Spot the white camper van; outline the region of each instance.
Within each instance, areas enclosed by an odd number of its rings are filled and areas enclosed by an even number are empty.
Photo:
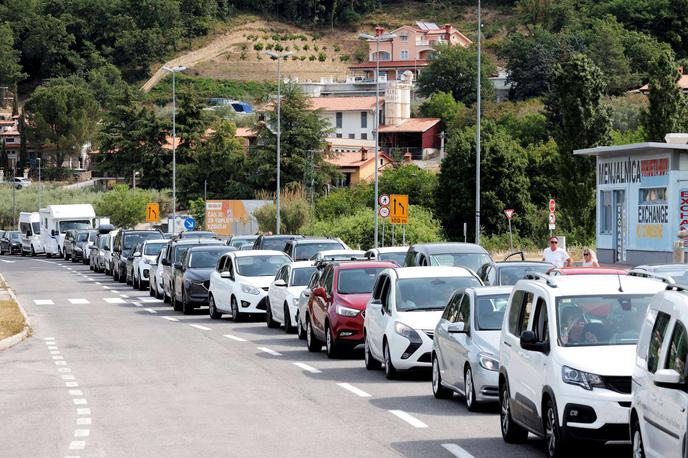
[[[22,256],[29,254],[33,256],[39,253],[43,253],[44,250],[40,235],[40,216],[38,212],[21,212],[19,216],[18,230],[20,231],[21,249]]]
[[[40,209],[40,233],[41,239],[45,252],[48,257],[55,255],[62,258],[63,252],[65,232],[71,229],[89,229],[94,228],[95,216],[95,212],[91,204],[73,204],[71,205],[50,205],[45,208]]]

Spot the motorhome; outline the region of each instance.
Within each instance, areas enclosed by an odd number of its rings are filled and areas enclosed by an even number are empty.
[[[38,212],[21,212],[19,216],[18,229],[20,231],[21,249],[22,257],[30,253],[32,257],[39,253],[44,253],[44,248],[41,239],[40,220],[40,216]]]
[[[45,208],[40,209],[40,234],[42,243],[47,256],[62,256],[63,252],[65,232],[70,229],[93,229],[96,218],[94,208],[89,204],[72,204],[70,205],[49,205]]]

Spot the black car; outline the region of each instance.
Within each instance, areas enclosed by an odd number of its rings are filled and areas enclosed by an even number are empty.
[[[5,254],[21,254],[21,246],[20,231],[6,231],[0,239],[0,255]]]
[[[179,240],[193,238],[217,238],[217,236],[214,232],[210,231],[182,231],[176,235],[175,239]]]
[[[480,245],[469,243],[429,243],[412,245],[409,249],[404,262],[404,267],[423,266],[453,266],[464,267],[476,272],[485,264],[493,262],[488,252]]]
[[[344,243],[337,239],[317,238],[296,238],[298,239],[288,240],[282,250],[295,261],[300,261],[309,260],[317,253],[321,251],[346,249],[348,248]]]
[[[286,245],[287,241],[292,240],[298,239],[302,239],[305,237],[302,235],[286,235],[260,235],[255,241],[253,245],[253,250],[270,250],[283,251]]]
[[[174,275],[174,286],[175,302],[180,301],[183,314],[190,314],[197,306],[208,305],[208,292],[211,272],[215,269],[219,259],[223,254],[236,249],[225,245],[217,246],[194,246],[186,252],[182,261],[175,264]]]
[[[118,232],[114,240],[112,257],[113,277],[115,281],[123,282],[127,281],[127,273],[126,266],[127,258],[132,254],[135,247],[144,240],[162,238],[161,233],[156,230],[123,230]]]
[[[76,241],[74,244],[72,254],[71,256],[72,262],[82,261],[83,264],[89,264],[90,247],[95,241],[97,234],[97,230],[92,229],[90,230],[81,230],[76,233]]]

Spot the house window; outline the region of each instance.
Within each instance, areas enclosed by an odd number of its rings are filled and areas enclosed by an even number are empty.
[[[337,133],[336,136],[336,138],[342,138],[342,134],[341,133]]]
[[[343,113],[341,112],[336,112],[336,128],[342,128],[343,122]]]
[[[355,134],[351,133],[349,135],[348,133],[348,138],[351,139],[355,139]]]
[[[361,128],[367,128],[367,113],[365,112],[361,112]]]
[[[409,58],[409,54],[408,50],[401,50],[400,56],[401,58],[401,60],[408,60]]]
[[[400,41],[403,42],[408,42],[408,34],[404,32],[400,34]]]
[[[612,230],[612,191],[600,191],[600,234],[611,234]]]
[[[362,133],[361,135],[361,139],[366,140],[367,140],[368,136],[367,137],[367,133]]]
[[[666,193],[667,189],[664,187],[660,188],[647,188],[639,190],[639,204],[664,204],[667,202],[666,197]]]

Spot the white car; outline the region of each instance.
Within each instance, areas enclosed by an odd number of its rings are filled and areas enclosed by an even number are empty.
[[[455,292],[436,327],[433,342],[432,367],[432,390],[436,398],[451,398],[453,391],[463,396],[468,410],[473,411],[481,402],[498,402],[499,356],[499,340],[504,314],[512,288],[507,286],[470,288]]]
[[[267,291],[280,267],[291,262],[290,258],[282,252],[273,250],[254,250],[250,251],[233,251],[222,256],[218,262],[216,269],[211,273],[209,292],[209,314],[212,319],[220,319],[223,313],[230,313],[234,321],[240,321],[243,314],[259,314],[266,313],[267,305]]]
[[[112,275],[113,267],[113,260],[112,256],[113,252],[115,237],[119,233],[120,229],[116,229],[108,233],[106,244],[107,245],[103,248],[104,254],[105,273],[108,277]]]
[[[279,270],[269,288],[268,293],[268,304],[266,316],[267,325],[271,328],[275,328],[284,325],[286,333],[291,333],[296,328],[299,298],[301,293],[308,285],[310,277],[317,269],[312,261],[301,261],[284,265]]]
[[[28,178],[22,177],[14,177],[11,181],[13,186],[17,189],[21,189],[25,187],[31,186],[31,182]]]
[[[365,365],[368,370],[378,369],[384,362],[386,378],[393,379],[397,375],[397,371],[418,368],[430,367],[434,331],[450,298],[454,291],[470,287],[482,286],[482,282],[473,272],[461,267],[436,267],[388,268],[380,272],[374,286],[372,296],[365,309],[364,327]]]
[[[341,249],[335,250],[327,250],[321,251],[312,256],[311,260],[316,262],[329,261],[337,261],[360,260],[364,259],[365,252],[361,250]]]
[[[611,441],[628,441],[632,378],[637,341],[650,299],[667,285],[659,281],[622,275],[576,275],[555,277],[534,273],[517,282],[510,297],[500,336],[500,373],[499,382],[501,431],[504,441],[511,443],[526,442],[529,432],[545,439],[547,456],[556,458],[572,451],[584,441],[603,443]]]
[[[369,249],[365,254],[365,259],[370,259],[393,262],[400,266],[403,266],[408,250],[408,247],[402,246],[397,247],[382,247]]]
[[[677,286],[654,296],[642,327],[637,348],[635,369],[633,375],[633,387],[630,423],[634,457],[665,458],[685,458],[688,453],[688,365],[688,293],[684,287]]]
[[[306,286],[300,293],[298,298],[297,313],[297,335],[299,339],[304,340],[306,339],[306,324],[303,320],[303,317],[307,316],[307,310],[311,292],[317,285],[322,269],[318,269],[312,273]]]
[[[152,265],[157,264],[157,257],[162,249],[169,241],[165,239],[151,239],[145,241],[140,244],[140,251],[133,254],[134,258],[132,263],[133,265],[133,288],[141,290],[145,290],[149,283],[150,279],[150,270]]]
[[[162,275],[163,271],[161,261],[165,257],[167,248],[169,247],[169,240],[166,240],[167,244],[163,246],[160,252],[156,258],[155,264],[150,266],[149,295],[158,299],[163,299],[163,280]]]

